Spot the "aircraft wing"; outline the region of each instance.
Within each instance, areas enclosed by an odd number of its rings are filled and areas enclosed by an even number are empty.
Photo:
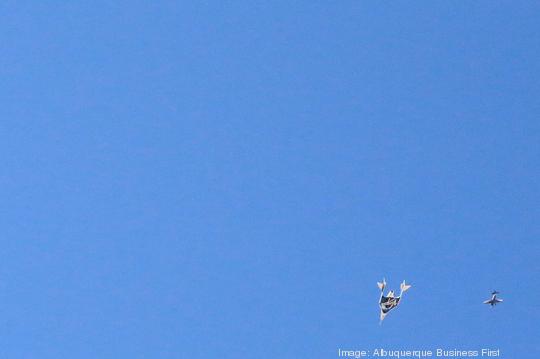
[[[484,304],[491,304],[492,302],[491,298],[490,300],[487,300],[482,303]]]

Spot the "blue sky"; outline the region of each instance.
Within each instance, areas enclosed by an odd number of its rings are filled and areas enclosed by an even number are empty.
[[[538,297],[540,126],[540,52],[539,3],[531,1],[418,2],[190,1],[17,1],[0,4],[0,116],[1,151],[0,356],[7,358],[250,358],[337,358],[337,349],[463,349],[500,348],[506,358],[538,358],[538,308],[523,296]],[[404,278],[413,284],[402,305],[379,326],[376,282],[384,276],[395,289]],[[495,288],[506,302],[493,309],[481,304]]]

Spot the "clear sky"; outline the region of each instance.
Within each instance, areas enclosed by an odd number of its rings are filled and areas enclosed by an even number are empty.
[[[0,5],[0,128],[1,140],[0,357],[13,359],[180,358],[337,358],[337,349],[463,349],[500,348],[504,358],[539,358],[538,326],[540,209],[540,4],[535,1],[44,1],[7,0]],[[394,290],[404,278],[413,285],[401,304],[379,327],[376,282],[384,276]],[[494,309],[481,304],[497,288],[506,302]]]

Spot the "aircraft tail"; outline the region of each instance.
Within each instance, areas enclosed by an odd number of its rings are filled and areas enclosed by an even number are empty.
[[[401,283],[400,287],[401,291],[401,293],[403,293],[408,290],[411,286],[412,285],[406,285],[405,280]]]

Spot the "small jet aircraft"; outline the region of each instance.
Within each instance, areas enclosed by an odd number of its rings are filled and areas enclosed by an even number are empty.
[[[501,302],[503,302],[503,299],[501,299],[497,298],[497,294],[499,294],[499,292],[498,291],[494,291],[491,293],[492,295],[491,299],[484,301],[483,304],[490,304],[492,307]]]
[[[386,286],[386,282],[384,278],[382,282],[377,282],[378,287],[381,291],[381,295],[379,300],[380,312],[380,324],[382,322],[389,311],[395,308],[399,305],[401,299],[404,292],[408,290],[412,285],[406,285],[405,281],[402,282],[400,286],[400,292],[399,296],[395,296],[393,291],[389,291],[386,297],[383,292]]]

